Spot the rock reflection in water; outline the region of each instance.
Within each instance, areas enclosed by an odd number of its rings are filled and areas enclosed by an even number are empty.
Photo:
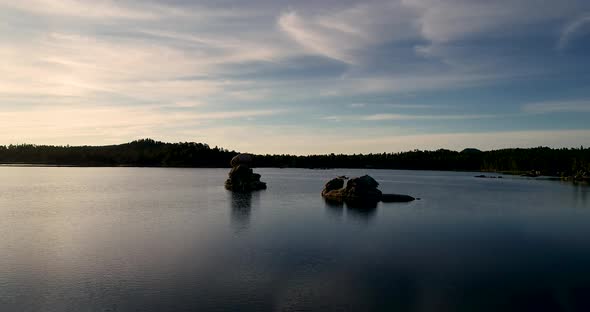
[[[367,221],[371,220],[376,215],[378,203],[373,201],[344,202],[340,201],[336,201],[324,198],[326,210],[328,213],[334,216],[341,217],[344,215],[344,211],[346,210],[346,216],[352,218],[360,220]]]
[[[246,229],[249,227],[251,215],[253,198],[255,195],[257,199],[258,194],[253,195],[253,193],[249,192],[229,192],[231,198],[230,202],[231,204],[231,223],[233,228],[237,231],[241,231]]]
[[[574,186],[572,189],[574,193],[574,197],[582,206],[586,203],[590,193],[590,185],[586,182],[574,182]]]
[[[327,199],[324,198],[325,203],[326,211],[329,215],[336,218],[340,218],[343,216],[344,210],[344,204],[343,202],[335,201]]]
[[[373,219],[376,215],[378,202],[374,201],[359,201],[357,202],[346,202],[347,212],[347,216],[360,220],[365,221],[369,221]]]

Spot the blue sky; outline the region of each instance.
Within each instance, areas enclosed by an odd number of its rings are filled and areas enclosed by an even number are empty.
[[[290,153],[294,154],[392,152],[414,149],[527,147],[543,145],[557,147],[590,146],[590,1],[495,0],[295,1],[264,0],[154,1],[0,0],[0,144],[20,143],[51,144],[114,144],[147,137],[167,141],[196,141],[254,153]]]

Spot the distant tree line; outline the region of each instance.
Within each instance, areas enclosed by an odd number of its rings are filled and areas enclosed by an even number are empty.
[[[25,164],[65,165],[82,166],[136,166],[159,167],[226,167],[233,156],[237,155],[237,152],[216,147],[212,148],[206,144],[198,143],[166,143],[155,141],[151,139],[143,139],[124,144],[104,146],[55,146],[23,144],[19,145],[0,146],[0,163]]]
[[[300,156],[288,155],[255,155],[255,164],[259,167],[333,168],[368,168],[391,169],[435,170],[487,171],[518,172],[538,171],[546,175],[569,175],[590,172],[590,149],[581,147],[556,149],[546,147],[506,149],[490,151],[481,151],[474,149],[467,149],[460,152],[443,149],[432,151],[418,150],[396,153],[356,154],[335,154]],[[53,146],[28,144],[0,146],[0,163],[88,166],[138,166],[161,167],[228,167],[231,159],[237,152],[200,143],[167,143],[155,141],[151,139],[143,139],[124,144],[104,146]]]
[[[519,173],[533,171],[537,171],[545,175],[571,175],[582,171],[586,174],[590,172],[590,149],[579,148],[570,148],[554,149],[546,147],[539,147],[535,148],[519,148],[488,151],[481,151],[474,149],[467,149],[460,152],[443,149],[432,151],[418,150],[396,153],[360,154],[347,155],[343,154],[314,155],[306,156],[278,155],[256,155],[256,162],[258,166],[269,167],[333,168],[368,168],[391,169],[430,170],[468,171],[494,171]]]

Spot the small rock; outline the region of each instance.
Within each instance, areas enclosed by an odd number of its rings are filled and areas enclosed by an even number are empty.
[[[243,153],[244,154],[239,154],[235,156],[231,159],[230,164],[233,167],[235,167],[239,165],[246,165],[250,166],[253,161],[253,157],[251,154]]]
[[[232,191],[241,192],[248,192],[257,190],[266,189],[266,183],[260,181],[261,175],[253,172],[249,165],[252,163],[252,156],[249,154],[240,154],[231,159],[230,164],[233,166],[229,173],[229,177],[225,183],[225,188]]]
[[[381,201],[384,202],[410,202],[415,200],[417,199],[413,197],[408,195],[396,194],[383,194],[381,198]]]

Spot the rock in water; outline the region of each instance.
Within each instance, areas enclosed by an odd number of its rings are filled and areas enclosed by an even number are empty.
[[[381,198],[381,201],[384,202],[407,202],[414,201],[416,198],[413,197],[408,195],[396,194],[383,194]]]
[[[322,191],[322,195],[324,195],[329,192],[335,190],[341,189],[344,185],[344,178],[338,177],[340,178],[337,178],[333,179],[326,183],[324,190]]]
[[[349,180],[349,184],[351,183],[363,189],[375,189],[377,188],[379,184],[375,179],[368,175],[365,175],[360,177]]]
[[[230,164],[233,167],[235,167],[239,165],[245,165],[249,166],[251,165],[253,160],[253,156],[251,154],[247,154],[245,153],[243,154],[239,154],[235,156],[231,159]]]
[[[344,187],[345,177],[341,177],[333,179],[327,182],[322,192],[322,196],[328,200],[335,201],[355,203],[368,203],[372,202],[376,203],[380,201],[387,202],[405,202],[412,201],[416,198],[407,195],[391,194],[384,194],[377,188],[379,184],[376,180],[369,176],[363,176],[351,179],[346,183],[346,187]]]
[[[230,164],[233,166],[229,173],[229,178],[226,180],[225,185],[226,189],[238,192],[248,192],[257,190],[266,189],[266,183],[260,181],[261,175],[253,172],[251,166],[253,156],[249,154],[240,154],[231,159]]]
[[[345,177],[341,177],[330,180],[325,186],[322,194],[325,198],[336,201],[373,202],[379,202],[382,194],[377,188],[378,184],[372,177],[366,175],[361,177],[351,179],[346,183],[346,187],[344,187]]]

